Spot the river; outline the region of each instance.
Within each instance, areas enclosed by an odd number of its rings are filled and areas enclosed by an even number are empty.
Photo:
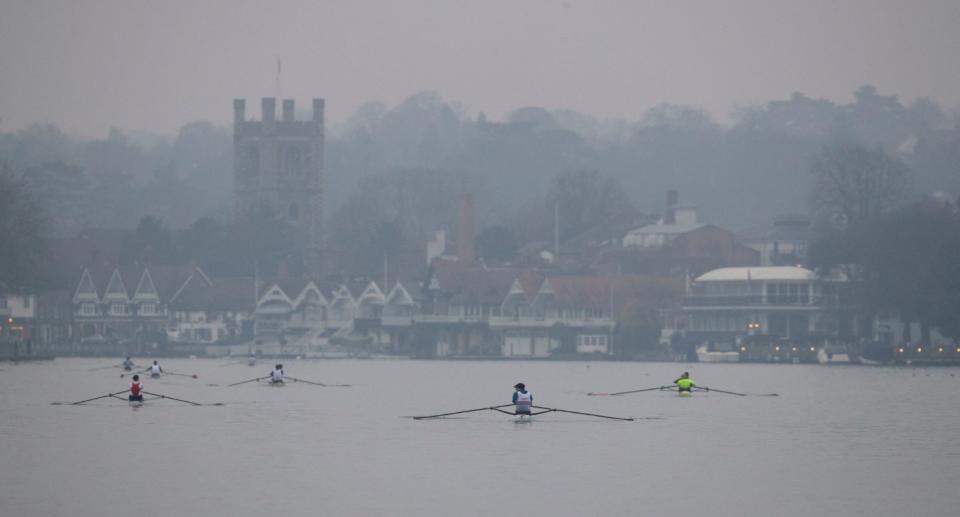
[[[120,362],[112,359],[58,359],[43,363],[0,364],[0,516],[30,517],[359,515],[364,516],[534,515],[845,516],[956,516],[960,510],[960,368],[876,368],[852,366],[582,362],[357,360],[285,361],[286,375],[323,383],[350,383],[351,387],[321,387],[295,382],[278,389],[256,382],[228,388],[229,383],[265,375],[272,365],[262,361],[256,368],[214,359],[161,359],[165,370],[186,374],[145,381],[146,391],[219,406],[197,407],[171,400],[152,400],[140,409],[111,398],[80,406],[52,405],[124,390],[128,382],[117,368],[88,370]],[[408,417],[507,403],[518,380],[526,383],[539,406],[638,418],[632,423],[553,412],[528,423],[515,423],[513,417],[489,411],[436,420],[414,420]],[[686,369],[698,384],[737,392],[780,393],[776,398],[699,392],[688,398],[657,391],[621,396],[589,396],[585,393],[617,391],[668,384]]]

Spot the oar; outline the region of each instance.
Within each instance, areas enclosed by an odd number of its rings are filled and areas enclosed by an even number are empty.
[[[542,412],[550,412],[550,411],[567,413],[588,416],[610,419],[626,421],[634,421],[634,418],[629,418],[619,417],[597,414],[582,412],[561,409],[551,408],[536,406],[530,406],[537,409],[545,410]]]
[[[222,403],[204,404],[192,401],[177,398],[161,394],[157,394],[149,392],[144,391],[143,393],[149,395],[159,398],[164,399],[168,399],[185,403],[191,404],[196,406],[211,405],[223,405]]]
[[[53,405],[76,405],[83,404],[95,400],[112,397],[119,394],[126,393],[126,390],[117,392],[80,401],[74,402],[58,402],[50,403]]]
[[[346,384],[327,384],[315,382],[304,380],[298,378],[290,377],[289,376],[285,378],[297,382],[301,382],[314,385],[325,387],[349,387],[352,385]]]
[[[118,368],[122,365],[108,365],[110,366],[106,366],[88,369],[88,371],[98,371],[107,369],[112,368]]]
[[[717,389],[708,387],[704,387],[696,386],[695,388],[705,391],[710,392],[715,392],[733,395],[740,396],[780,396],[776,393],[760,394],[755,394],[734,392]]]
[[[228,387],[233,386],[235,386],[251,382],[257,382],[263,379],[268,378],[266,377],[257,377],[259,378],[255,378],[227,385]]]
[[[198,378],[197,374],[185,374],[167,371],[166,370],[165,374],[170,375],[180,376],[189,377],[196,379]]]
[[[432,415],[422,416],[416,416],[410,417],[416,420],[434,418],[480,411],[491,410],[496,410],[500,408],[512,406],[515,404],[511,403],[497,406],[472,409],[452,412]]]
[[[618,392],[610,393],[598,393],[592,392],[586,394],[589,396],[615,396],[627,394],[637,393],[651,391],[667,389],[672,388],[668,386],[659,386],[657,387],[647,388],[641,389]]]

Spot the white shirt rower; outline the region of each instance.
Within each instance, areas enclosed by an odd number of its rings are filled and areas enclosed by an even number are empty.
[[[163,371],[157,361],[154,361],[152,365],[149,368],[149,372],[152,378],[153,377],[159,377]]]
[[[281,364],[277,364],[273,370],[270,375],[271,379],[271,383],[280,383],[284,382],[283,378],[284,374]]]

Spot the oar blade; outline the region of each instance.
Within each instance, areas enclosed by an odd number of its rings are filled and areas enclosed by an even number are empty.
[[[460,414],[490,410],[497,410],[500,408],[512,406],[515,404],[512,403],[508,404],[504,404],[496,406],[477,408],[465,410],[444,413],[432,415],[418,416],[411,417],[412,419],[417,420],[431,419]]]

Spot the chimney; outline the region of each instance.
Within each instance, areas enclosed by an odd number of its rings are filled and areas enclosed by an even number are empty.
[[[262,98],[262,122],[275,122],[275,116],[276,98]]]
[[[234,120],[235,124],[241,123],[245,121],[245,99],[234,99]]]
[[[472,265],[474,258],[474,247],[473,208],[473,201],[472,194],[463,194],[460,208],[459,221],[459,226],[457,238],[458,246],[458,257],[461,262],[467,265]]]
[[[318,124],[322,126],[324,121],[324,109],[325,103],[324,99],[320,98],[313,98],[313,121]]]
[[[294,122],[294,100],[290,99],[285,99],[287,100],[283,100],[282,107],[282,117],[283,122]]]
[[[666,206],[664,220],[664,224],[672,225],[676,224],[675,211],[675,207],[678,203],[679,199],[679,195],[677,190],[672,189],[667,191],[666,196]]]

